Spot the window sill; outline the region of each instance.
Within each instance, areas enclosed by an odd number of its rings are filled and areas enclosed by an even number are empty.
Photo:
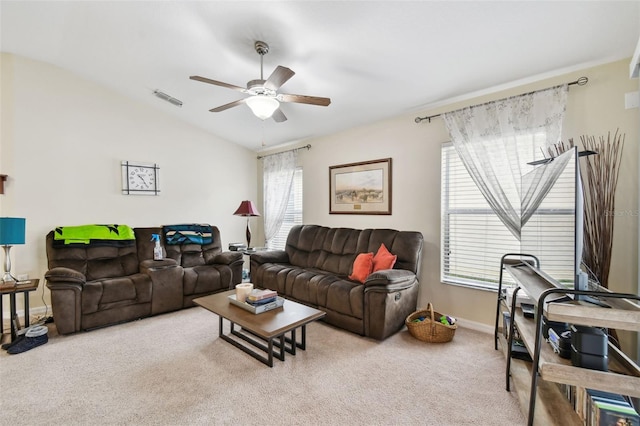
[[[441,281],[442,284],[449,285],[477,290],[486,291],[497,293],[498,289],[498,285],[482,284],[473,283],[460,281],[442,280]]]

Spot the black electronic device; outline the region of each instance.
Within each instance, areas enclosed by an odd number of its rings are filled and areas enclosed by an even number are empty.
[[[518,339],[518,340],[514,339],[512,343],[511,350],[511,357],[513,358],[522,360],[530,362],[533,361],[526,347],[522,341]]]
[[[549,331],[549,336],[548,341],[551,345],[554,350],[554,352],[558,353],[560,357],[567,359],[571,359],[571,331],[567,330],[559,334],[558,334],[551,328]]]
[[[571,325],[571,361],[574,366],[603,371],[608,371],[608,340],[607,333],[603,330],[599,328],[575,325]]]
[[[569,324],[564,322],[550,321],[545,317],[543,315],[542,321],[542,325],[543,337],[548,340],[549,336],[549,330],[552,329],[559,335],[563,332],[569,329]]]
[[[608,356],[593,355],[577,351],[573,345],[571,348],[571,361],[573,366],[603,371],[608,371]]]
[[[606,332],[602,328],[575,325],[571,325],[571,344],[580,352],[600,356],[608,356],[608,337]]]
[[[508,336],[510,324],[510,319],[511,319],[509,311],[503,311],[502,316],[503,314],[503,334],[506,340],[507,338],[508,340]]]
[[[535,313],[535,309],[533,304],[521,303],[521,307],[523,314],[524,317],[529,318],[534,318]]]

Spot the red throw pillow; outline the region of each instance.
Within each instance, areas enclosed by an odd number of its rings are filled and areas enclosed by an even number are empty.
[[[392,269],[397,259],[397,255],[391,254],[383,243],[382,243],[373,259],[373,272],[386,269]]]
[[[371,274],[373,267],[373,253],[360,253],[356,258],[353,264],[353,268],[352,273],[349,277],[349,279],[363,283],[369,274]]]

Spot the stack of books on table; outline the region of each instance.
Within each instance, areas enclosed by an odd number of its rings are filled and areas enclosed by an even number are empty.
[[[229,300],[236,305],[255,314],[266,312],[283,306],[284,302],[284,298],[278,296],[276,291],[260,289],[254,289],[247,297],[244,303],[239,302],[235,299],[235,295],[230,295]]]
[[[275,301],[277,298],[277,292],[272,290],[264,289],[253,289],[246,298],[246,302],[252,305],[257,306],[263,305]]]

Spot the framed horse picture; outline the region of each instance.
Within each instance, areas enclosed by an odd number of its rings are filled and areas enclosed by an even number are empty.
[[[390,215],[392,210],[392,158],[387,158],[356,163],[338,165],[329,167],[330,188],[330,214],[365,214]]]

